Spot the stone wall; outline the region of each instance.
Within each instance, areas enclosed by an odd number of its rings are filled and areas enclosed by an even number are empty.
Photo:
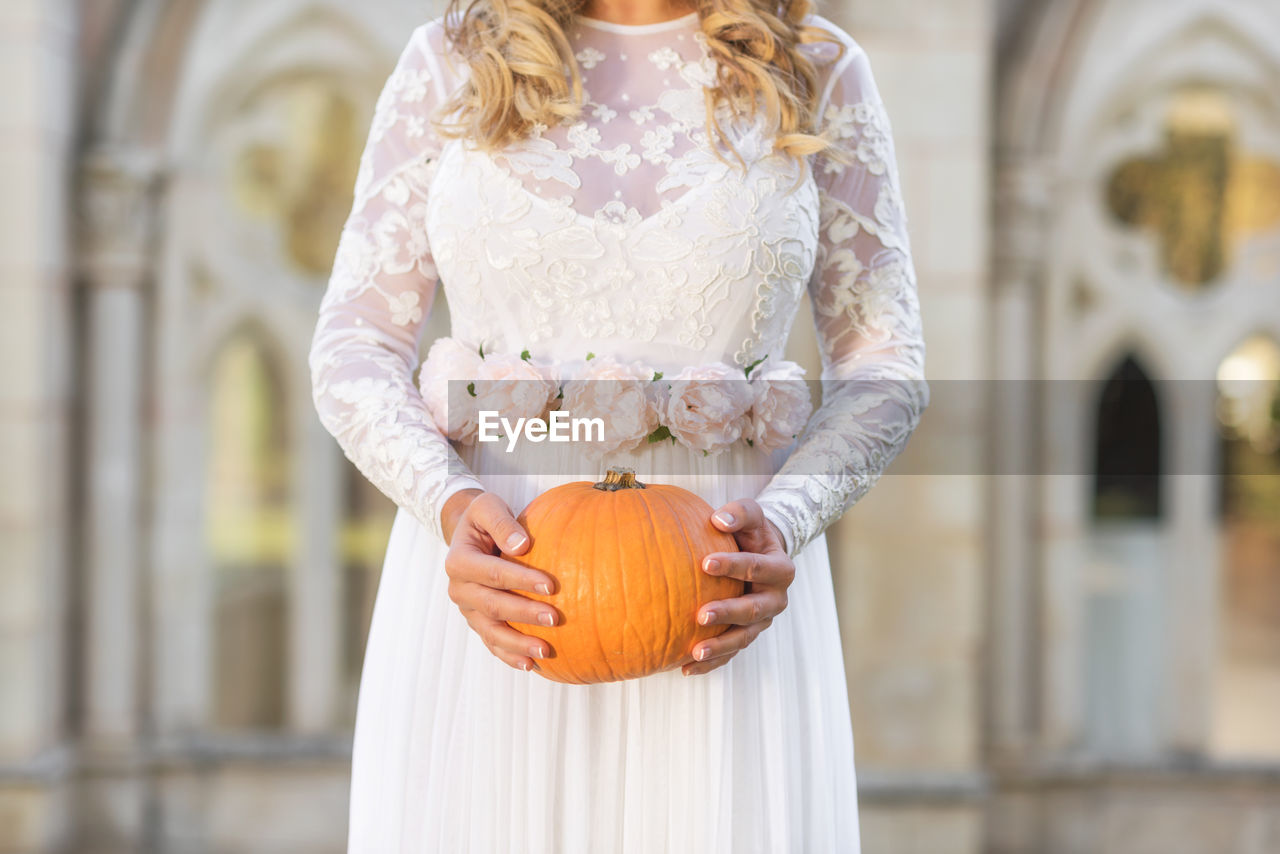
[[[70,0],[10,0],[0,6],[0,187],[0,361],[7,375],[0,385],[0,692],[0,850],[27,850],[60,845],[69,827],[68,753],[65,738],[72,695],[67,680],[69,662],[68,609],[75,595],[67,574],[75,548],[72,496],[68,487],[77,412],[73,404],[73,342],[78,332],[73,307],[69,244],[71,151],[74,131],[76,13]]]
[[[991,62],[996,25],[990,0],[917,0],[907,3],[827,3],[827,10],[867,51],[893,127],[927,342],[926,368],[934,400],[904,453],[875,488],[830,532],[850,693],[867,853],[967,854],[981,850],[981,805],[975,798],[982,785],[981,704],[985,505],[983,478],[960,474],[930,475],[950,459],[979,459],[985,441],[977,398],[968,407],[954,390],[986,377]]]

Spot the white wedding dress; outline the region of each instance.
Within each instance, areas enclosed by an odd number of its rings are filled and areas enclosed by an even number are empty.
[[[890,128],[864,52],[849,35],[819,15],[809,19],[846,45],[804,44],[820,68],[822,124],[854,159],[847,165],[813,154],[803,170],[771,151],[763,126],[722,122],[750,167],[745,175],[709,153],[702,89],[715,73],[695,14],[651,25],[621,25],[579,17],[567,33],[582,71],[586,104],[581,123],[549,128],[495,156],[433,134],[426,115],[464,81],[467,67],[448,52],[439,18],[416,29],[381,97],[311,352],[315,402],[323,422],[361,472],[398,504],[368,640],[354,741],[349,847],[352,854],[524,854],[858,852],[859,844],[854,755],[843,662],[824,530],[864,495],[907,441],[928,401],[919,309]],[[787,609],[750,647],[710,674],[686,677],[677,669],[642,679],[586,686],[563,685],[509,667],[490,654],[447,595],[439,510],[456,489],[478,487],[498,492],[515,513],[550,486],[584,475],[552,446],[452,445],[428,417],[414,374],[419,364],[419,335],[438,285],[445,288],[455,339],[553,361],[606,353],[672,370],[702,362],[779,361],[806,287],[812,298],[824,369],[822,402],[794,447],[770,453],[745,446],[711,457],[665,441],[610,458],[693,490],[713,505],[754,496],[783,533],[797,570]]]

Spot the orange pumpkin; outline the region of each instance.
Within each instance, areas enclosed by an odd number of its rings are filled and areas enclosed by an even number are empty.
[[[734,538],[711,525],[712,508],[698,496],[677,486],[639,483],[630,469],[610,468],[603,483],[575,482],[550,489],[532,501],[518,518],[532,539],[528,553],[510,560],[545,571],[557,581],[550,596],[522,593],[530,598],[552,604],[559,612],[556,626],[517,624],[519,631],[545,640],[552,649],[551,657],[537,661],[542,676],[558,682],[585,684],[636,678],[671,668],[688,657],[694,644],[726,631],[725,625],[700,626],[696,612],[705,602],[741,596],[745,585],[737,579],[709,575],[700,568],[704,557],[713,552],[738,552]]]

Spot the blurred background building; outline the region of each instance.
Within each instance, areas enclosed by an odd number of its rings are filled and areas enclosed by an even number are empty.
[[[1259,0],[830,0],[817,4],[867,48],[894,125],[920,283],[936,402],[889,476],[832,532],[868,854],[1267,854],[1280,851],[1280,157],[1280,3]],[[393,507],[343,459],[313,413],[305,356],[377,92],[412,28],[443,9],[427,0],[5,0],[0,5],[0,365],[0,852],[344,852],[350,734],[363,646]],[[441,300],[422,345],[449,327]],[[814,364],[803,318],[795,358]]]

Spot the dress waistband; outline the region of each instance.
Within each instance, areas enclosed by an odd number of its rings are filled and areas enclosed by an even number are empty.
[[[529,442],[557,441],[557,428],[564,427],[567,442],[581,443],[584,454],[595,458],[668,440],[708,456],[723,453],[738,442],[767,452],[792,444],[814,409],[803,368],[794,362],[761,360],[744,368],[718,361],[688,366],[670,375],[638,360],[624,361],[588,353],[582,359],[551,362],[534,359],[527,353],[488,352],[453,338],[437,339],[419,371],[419,388],[438,430],[463,445],[495,441],[516,442],[522,433]]]

